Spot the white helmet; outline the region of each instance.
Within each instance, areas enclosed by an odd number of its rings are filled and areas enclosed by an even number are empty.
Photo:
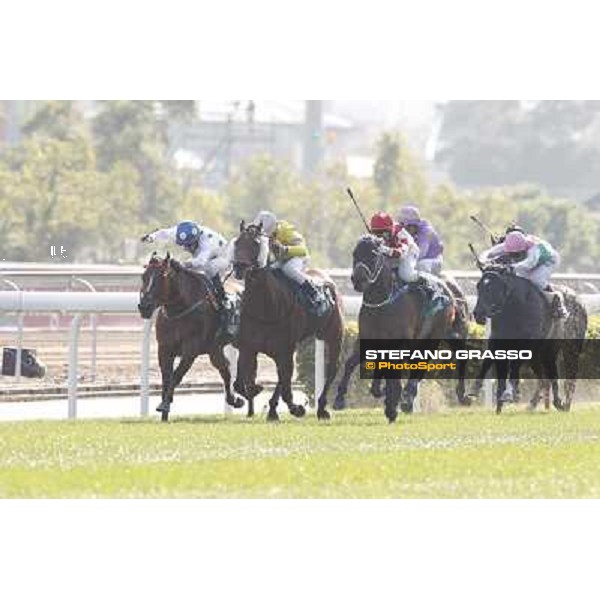
[[[262,229],[265,234],[269,236],[273,234],[275,231],[277,223],[277,217],[272,212],[268,211],[260,211],[253,222],[253,224],[257,226],[262,225]]]

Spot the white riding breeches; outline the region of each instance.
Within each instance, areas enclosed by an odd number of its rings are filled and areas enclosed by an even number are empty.
[[[419,274],[417,270],[417,256],[410,254],[399,259],[397,268],[399,277],[403,282],[412,283],[418,280]]]
[[[418,270],[438,276],[441,274],[443,262],[443,258],[441,254],[440,256],[430,259],[422,259],[418,261],[417,266]]]
[[[548,285],[555,266],[553,263],[539,266],[532,270],[526,273],[518,273],[518,275],[530,280],[533,283],[542,291],[546,289]]]
[[[281,269],[286,276],[301,285],[308,279],[304,272],[307,264],[307,259],[299,257],[289,258],[286,262],[277,261],[271,266]]]
[[[193,267],[193,271],[194,270],[205,273],[211,279],[218,274],[222,276],[225,274],[229,267],[230,263],[226,256],[217,256],[210,259],[204,264],[200,266]]]

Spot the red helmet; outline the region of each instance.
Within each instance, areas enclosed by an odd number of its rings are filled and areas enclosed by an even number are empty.
[[[372,216],[370,225],[371,231],[375,232],[380,231],[387,231],[392,232],[394,227],[394,221],[392,217],[387,213],[381,211],[376,213]]]

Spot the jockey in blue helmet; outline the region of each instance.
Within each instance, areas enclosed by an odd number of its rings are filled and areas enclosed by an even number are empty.
[[[192,270],[204,272],[211,280],[215,291],[220,313],[225,301],[225,293],[221,279],[222,275],[226,272],[230,265],[229,246],[227,240],[220,234],[205,226],[200,226],[196,221],[183,221],[171,227],[154,231],[143,236],[140,241],[147,243],[159,242],[166,243],[173,243],[183,248],[192,255],[191,259],[185,262],[183,266]]]

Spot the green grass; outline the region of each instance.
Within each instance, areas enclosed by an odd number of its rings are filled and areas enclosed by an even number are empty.
[[[458,410],[429,415],[401,416],[395,425],[386,425],[381,410],[334,413],[331,423],[318,423],[312,415],[299,422],[286,417],[281,424],[268,424],[258,417],[251,421],[237,417],[184,419],[165,424],[154,421],[125,421],[25,422],[0,424],[0,497],[280,497],[379,498],[390,497],[445,498],[600,497],[600,407],[579,405],[572,414],[544,413],[528,414],[521,408],[509,410],[500,417],[482,410]]]

